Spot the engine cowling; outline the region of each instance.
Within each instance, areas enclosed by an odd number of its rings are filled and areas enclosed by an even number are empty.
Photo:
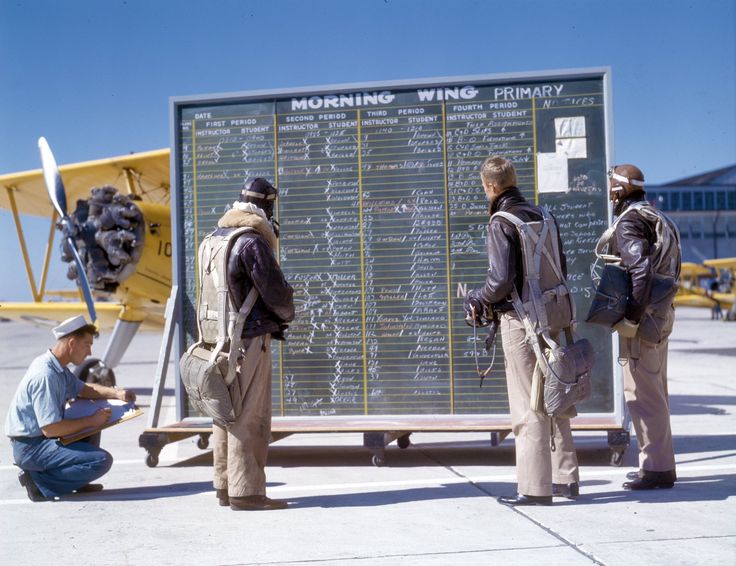
[[[90,198],[78,200],[76,209],[70,217],[71,222],[62,229],[75,240],[91,287],[97,291],[114,292],[121,283],[134,272],[143,250],[145,238],[145,226],[143,213],[131,198],[119,192],[115,187],[105,186],[92,189]],[[62,242],[61,259],[70,264],[67,274],[68,279],[76,280],[78,275],[73,257]]]

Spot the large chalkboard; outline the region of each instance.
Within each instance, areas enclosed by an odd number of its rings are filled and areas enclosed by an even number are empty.
[[[504,155],[516,163],[521,191],[530,200],[549,207],[559,222],[569,269],[569,279],[579,313],[587,312],[591,293],[590,270],[596,238],[608,224],[605,173],[608,164],[609,76],[606,69],[507,77],[474,77],[172,99],[176,281],[182,294],[182,348],[196,338],[196,249],[249,177],[264,176],[280,187],[277,214],[282,227],[277,253],[284,273],[295,289],[297,316],[284,343],[274,343],[273,401],[274,416],[365,418],[434,416],[449,423],[456,417],[508,415],[503,356],[500,347],[493,369],[480,390],[474,357],[473,330],[463,323],[462,290],[482,285],[488,265],[485,239],[489,212],[477,171],[487,155]],[[598,346],[594,397],[579,410],[594,415],[618,414],[610,333],[581,324],[579,330]],[[482,351],[483,332],[474,339],[483,365],[491,359]]]

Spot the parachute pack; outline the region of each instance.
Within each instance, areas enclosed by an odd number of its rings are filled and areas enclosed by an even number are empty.
[[[236,309],[228,286],[227,267],[228,259],[232,246],[241,234],[253,228],[243,227],[224,235],[217,235],[213,232],[204,239],[199,249],[199,295],[197,307],[197,317],[199,340],[190,347],[180,360],[181,378],[191,402],[201,412],[211,417],[219,424],[226,426],[234,423],[238,415],[239,407],[233,405],[232,398],[240,398],[239,392],[233,390],[240,386],[236,378],[237,353],[242,343],[242,332],[245,321],[258,296],[255,286],[250,290],[240,309]]]
[[[537,361],[531,403],[533,409],[551,416],[565,416],[572,406],[587,399],[591,393],[590,371],[595,358],[592,346],[587,339],[575,340],[574,330],[575,320],[575,306],[560,264],[560,254],[556,224],[547,210],[542,208],[542,221],[525,222],[509,212],[498,211],[491,218],[500,216],[513,224],[519,233],[524,267],[524,281],[521,297],[515,285],[511,293],[512,303],[526,330],[526,339],[534,351]],[[539,371],[544,378],[543,393],[540,389]],[[566,338],[564,346],[559,340],[562,335]]]
[[[675,224],[660,211],[642,200],[631,204],[601,236],[596,246],[597,263],[599,259],[609,266],[621,266],[621,258],[610,253],[610,242],[613,237],[617,225],[624,216],[634,211],[638,212],[643,218],[653,225],[656,239],[652,253],[652,269],[653,277],[648,305],[639,325],[637,337],[653,343],[659,343],[668,337],[670,329],[665,324],[674,297],[677,291],[680,272],[681,245],[679,232]],[[591,312],[596,307],[600,310],[606,310],[610,297],[603,296],[599,305],[591,305]],[[622,294],[628,293],[628,288],[620,290]],[[593,273],[598,265],[594,265],[592,271]],[[627,284],[630,288],[630,282],[627,278]]]

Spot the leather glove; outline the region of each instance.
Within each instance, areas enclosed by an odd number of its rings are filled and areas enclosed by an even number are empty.
[[[285,332],[288,328],[289,326],[290,325],[281,323],[278,331],[272,333],[271,335],[274,340],[285,341]]]
[[[624,318],[617,323],[612,327],[612,331],[620,333],[619,336],[627,338],[632,338],[636,336],[638,330],[639,324]]]
[[[481,302],[471,290],[465,297],[464,301],[465,323],[470,326],[482,327],[487,325],[488,323],[483,321],[483,316],[484,309]]]

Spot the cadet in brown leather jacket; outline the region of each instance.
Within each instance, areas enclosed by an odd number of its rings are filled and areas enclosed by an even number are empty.
[[[254,229],[240,235],[230,251],[228,259],[228,287],[233,296],[235,307],[239,308],[253,285],[258,289],[258,297],[246,320],[242,335],[244,339],[242,357],[238,371],[242,409],[234,424],[227,429],[215,423],[213,429],[214,485],[221,506],[229,506],[234,510],[261,510],[286,508],[288,503],[271,499],[266,496],[265,467],[271,428],[271,386],[272,371],[271,338],[284,339],[283,333],[294,316],[293,290],[284,277],[275,256],[279,225],[273,220],[273,208],[278,192],[266,179],[257,178],[243,186],[239,200],[218,220],[218,232],[227,233],[245,225]]]
[[[638,337],[639,324],[650,303],[650,293],[655,270],[654,266],[656,235],[654,225],[635,209],[630,211],[617,222],[611,243],[613,254],[621,257],[621,263],[631,277],[632,288],[623,319],[612,328],[619,333],[620,357],[623,361],[625,399],[638,440],[640,470],[626,475],[630,481],[623,483],[624,489],[640,490],[673,487],[676,478],[667,389],[667,362],[668,340],[674,320],[674,309],[670,306],[659,344]],[[614,215],[618,217],[629,208],[645,200],[644,177],[640,169],[630,164],[614,166],[609,171],[610,198],[613,204]],[[676,236],[670,249],[661,251],[670,255],[664,263],[670,271],[669,275],[678,276],[681,262],[679,239],[676,227],[668,220],[665,227]]]
[[[579,475],[577,459],[568,418],[555,418],[554,435],[556,450],[551,452],[551,419],[545,414],[537,412],[531,407],[531,391],[536,362],[535,354],[526,340],[526,331],[510,300],[510,294],[515,285],[520,294],[525,276],[522,257],[522,247],[517,230],[508,220],[498,217],[490,221],[488,231],[488,254],[490,266],[484,286],[469,292],[465,300],[466,315],[490,318],[491,309],[499,316],[502,341],[505,358],[507,384],[512,426],[516,444],[517,496],[499,497],[499,502],[508,505],[551,505],[553,495],[575,498],[579,493]],[[539,208],[526,200],[516,186],[517,178],[513,163],[502,157],[489,157],[481,166],[481,180],[490,205],[491,216],[498,211],[506,211],[526,222],[542,221],[542,214]],[[559,237],[560,266],[566,277],[566,263]]]

